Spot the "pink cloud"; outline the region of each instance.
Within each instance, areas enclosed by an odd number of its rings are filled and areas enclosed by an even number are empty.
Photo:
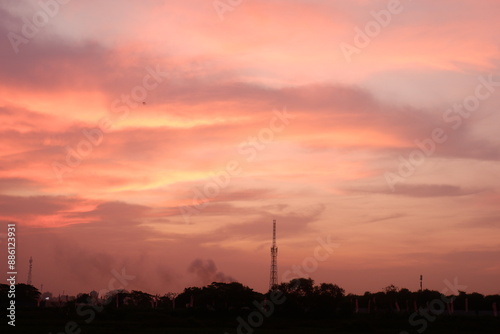
[[[498,242],[491,236],[498,213],[498,176],[494,165],[499,159],[496,119],[499,101],[495,93],[455,130],[442,117],[450,103],[463,103],[465,97],[473,93],[480,75],[496,74],[499,56],[497,36],[496,1],[486,1],[482,7],[465,0],[404,2],[404,10],[348,64],[340,51],[339,44],[353,42],[355,26],[363,27],[372,17],[369,11],[385,9],[386,1],[335,2],[295,0],[284,3],[258,0],[243,3],[220,20],[210,1],[195,5],[179,1],[146,3],[134,0],[118,6],[92,1],[67,3],[49,23],[15,54],[7,37],[0,40],[0,221],[18,222],[26,246],[19,255],[23,261],[35,253],[40,267],[46,268],[37,280],[55,289],[66,284],[68,291],[89,290],[106,283],[112,269],[128,268],[137,275],[132,287],[151,291],[180,290],[189,284],[199,284],[198,278],[185,271],[195,259],[213,259],[206,267],[213,278],[219,271],[264,291],[268,284],[261,274],[268,271],[270,221],[278,219],[283,268],[298,264],[314,250],[316,237],[335,233],[343,248],[310,276],[326,281],[335,276],[348,290],[357,291],[368,283],[355,280],[366,275],[377,278],[365,288],[374,290],[392,283],[411,284],[408,263],[446,277],[462,275],[473,282],[472,272],[485,273],[484,291],[493,289],[498,271],[492,264]],[[407,157],[437,128],[443,128],[448,138],[392,193],[384,180],[384,173],[397,170],[400,156]],[[194,191],[213,181],[213,174],[221,173],[230,161],[237,161],[242,169],[193,218],[193,225],[184,224],[181,208],[193,203]],[[17,4],[0,4],[0,35],[22,31],[22,17],[37,11],[37,3]],[[272,127],[273,111],[285,108],[293,117],[282,130],[273,132],[273,140],[253,146],[254,159],[238,150]],[[149,67],[164,73],[159,87],[147,91],[147,97],[126,107],[125,96],[144,83]],[[104,117],[110,118],[113,127],[101,135],[96,130]],[[68,167],[68,160],[69,152],[80,153],[79,163]],[[54,162],[68,169],[61,181],[54,169]],[[99,143],[91,143],[87,134],[92,130]],[[129,110],[121,119],[116,106]],[[416,253],[410,248],[416,245],[427,251]],[[92,153],[81,154],[85,145]]]

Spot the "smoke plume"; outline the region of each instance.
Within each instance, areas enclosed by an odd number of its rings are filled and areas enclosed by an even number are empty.
[[[222,272],[218,271],[214,261],[210,259],[206,260],[198,259],[194,259],[188,268],[188,272],[196,275],[200,279],[201,283],[205,285],[214,282],[234,282],[236,281],[233,277],[226,275]]]

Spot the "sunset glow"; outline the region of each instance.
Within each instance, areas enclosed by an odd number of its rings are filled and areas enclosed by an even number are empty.
[[[214,261],[218,272],[256,290],[268,291],[272,220],[278,222],[278,272],[281,282],[285,271],[313,256],[319,239],[329,236],[338,247],[305,276],[319,282],[332,282],[351,292],[378,291],[390,284],[416,291],[421,273],[429,289],[442,290],[444,280],[457,278],[471,292],[500,294],[500,163],[500,63],[498,1],[444,0],[439,2],[402,0],[391,10],[390,1],[249,0],[222,12],[210,1],[55,1],[58,12],[48,15],[36,0],[1,2],[0,16],[0,222],[17,224],[19,277],[27,276],[29,256],[33,256],[33,285],[56,294],[104,289],[114,269],[136,276],[128,288],[154,293],[179,292],[186,286],[208,284],[217,278],[197,275],[187,269],[197,259]],[[385,25],[375,19],[381,11],[392,13]],[[36,26],[32,21],[43,12],[47,21]],[[7,229],[2,227],[0,239],[4,245]]]

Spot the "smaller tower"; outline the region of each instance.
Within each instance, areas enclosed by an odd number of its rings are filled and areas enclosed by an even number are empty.
[[[273,240],[271,250],[271,259],[270,278],[269,287],[270,291],[275,289],[277,284],[278,284],[277,277],[277,258],[278,248],[276,244],[276,220],[273,220]]]
[[[30,255],[29,264],[29,268],[27,281],[27,285],[32,285],[32,263],[33,261],[31,256]]]
[[[423,275],[420,275],[420,291],[423,291]]]

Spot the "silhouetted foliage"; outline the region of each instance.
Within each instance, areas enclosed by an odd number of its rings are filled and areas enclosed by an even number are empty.
[[[485,296],[478,293],[466,293],[460,290],[457,296],[444,296],[438,291],[426,290],[413,292],[405,288],[400,289],[392,284],[377,292],[366,292],[361,295],[350,294],[346,296],[344,289],[332,283],[322,283],[317,286],[311,278],[296,278],[276,286],[276,290],[261,294],[238,282],[228,283],[215,282],[203,287],[188,287],[181,294],[169,293],[157,298],[146,292],[135,290],[131,291],[117,290],[109,292],[104,298],[95,292],[79,294],[75,299],[51,299],[45,304],[43,300],[39,303],[40,308],[55,310],[64,315],[72,314],[78,319],[75,309],[93,310],[98,320],[110,317],[114,319],[128,319],[133,314],[138,317],[145,312],[192,319],[202,315],[206,320],[213,316],[218,318],[230,315],[245,317],[258,310],[263,310],[277,318],[298,319],[322,319],[336,321],[333,319],[356,317],[360,314],[374,314],[378,316],[400,314],[406,318],[419,309],[427,309],[438,300],[441,310],[438,316],[446,316],[452,314],[474,316],[491,315],[494,303],[500,308],[500,295]],[[40,292],[32,286],[19,283],[16,287],[16,307],[20,308],[38,306]],[[4,307],[9,301],[8,294],[10,287],[5,284],[0,284],[0,302]],[[273,305],[273,293],[279,293],[281,302]]]
[[[195,287],[187,288],[175,298],[176,307],[181,308],[191,308],[204,309],[214,311],[237,309],[250,306],[254,300],[258,300],[262,298],[262,294],[256,292],[248,287],[236,282],[226,283],[213,282],[213,283],[202,288]]]
[[[131,299],[134,306],[144,308],[151,308],[153,305],[153,296],[147,293],[140,291],[133,290],[129,295]]]
[[[76,299],[76,302],[79,303],[83,303],[87,304],[89,303],[91,298],[90,295],[91,294],[84,293],[83,294],[79,294]]]
[[[284,315],[293,316],[303,314],[318,316],[331,316],[335,314],[344,297],[345,291],[336,285],[329,283],[323,283],[316,287],[313,280],[309,278],[296,278],[287,283],[282,283],[277,286],[277,290],[281,291],[286,299],[286,302],[281,305],[277,308],[277,313]]]
[[[15,297],[16,307],[33,307],[37,306],[41,295],[37,288],[31,285],[30,285],[20,283],[15,285],[15,291],[14,289]],[[0,284],[0,302],[2,306],[7,305],[10,299],[9,297],[10,285],[4,284]]]

